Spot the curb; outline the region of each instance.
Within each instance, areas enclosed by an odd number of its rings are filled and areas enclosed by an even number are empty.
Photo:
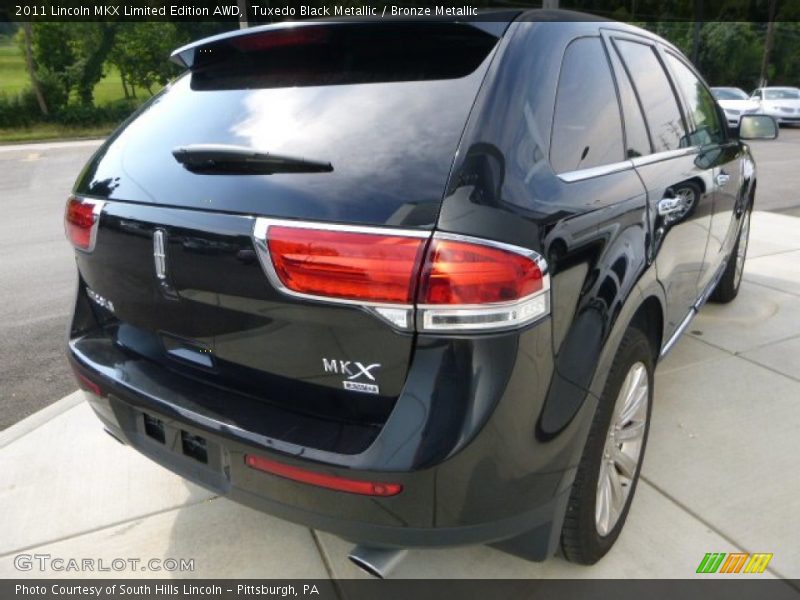
[[[81,390],[77,390],[52,404],[22,420],[0,432],[0,449],[1,449],[36,429],[47,423],[56,417],[85,401],[84,394]]]

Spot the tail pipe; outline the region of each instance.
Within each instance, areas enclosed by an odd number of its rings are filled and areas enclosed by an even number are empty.
[[[394,569],[400,564],[407,554],[407,549],[391,549],[370,547],[359,545],[352,549],[348,556],[349,560],[363,571],[377,578],[384,579],[389,576]]]

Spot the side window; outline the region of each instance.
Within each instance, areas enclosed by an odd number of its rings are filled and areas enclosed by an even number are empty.
[[[575,40],[569,44],[564,56],[558,84],[550,151],[550,162],[555,172],[560,173],[623,161],[622,127],[618,103],[612,77],[600,37],[588,37]]]
[[[688,146],[699,146],[722,143],[726,138],[720,122],[714,99],[706,87],[685,63],[670,53],[666,53],[667,61],[673,73],[675,81],[682,94],[687,105],[690,130],[688,134]]]
[[[611,60],[617,83],[623,112],[626,148],[625,153],[626,159],[651,154],[651,147],[645,121],[641,111],[640,105],[631,82],[615,50],[611,50]]]
[[[655,152],[674,150],[686,144],[686,132],[678,103],[662,65],[651,45],[618,39],[615,43],[630,73],[642,104],[651,135]]]

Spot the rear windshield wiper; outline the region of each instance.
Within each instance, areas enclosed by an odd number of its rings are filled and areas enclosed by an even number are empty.
[[[312,173],[333,172],[333,166],[328,162],[323,162],[273,153],[260,152],[247,147],[217,144],[197,144],[177,147],[173,149],[172,153],[176,160],[188,170],[200,174],[230,174],[234,175],[251,174],[299,173]]]

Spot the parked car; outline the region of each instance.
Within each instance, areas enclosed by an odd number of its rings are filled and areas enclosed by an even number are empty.
[[[75,249],[79,283],[68,344],[69,359],[94,411],[110,434],[169,469],[222,495],[285,519],[337,534],[356,545],[350,558],[369,572],[384,577],[408,547],[487,544],[533,560],[544,560],[560,545],[569,560],[590,565],[607,553],[621,532],[639,479],[652,412],[655,369],[706,300],[732,301],[739,291],[757,182],[754,161],[746,144],[728,132],[721,112],[702,78],[675,47],[643,29],[556,12],[503,12],[481,20],[278,24],[227,33],[179,48],[172,57],[187,69],[105,142],[82,171],[66,207],[66,231]],[[744,115],[739,138],[776,136],[773,118]]]
[[[733,87],[712,87],[711,91],[718,103],[722,108],[725,114],[729,127],[738,127],[740,116],[743,114],[754,114],[759,112],[760,104],[748,96],[744,91],[739,88]]]
[[[781,124],[800,124],[800,88],[792,87],[765,87],[756,89],[752,94],[751,98],[759,103],[759,113],[767,114],[773,117]]]

